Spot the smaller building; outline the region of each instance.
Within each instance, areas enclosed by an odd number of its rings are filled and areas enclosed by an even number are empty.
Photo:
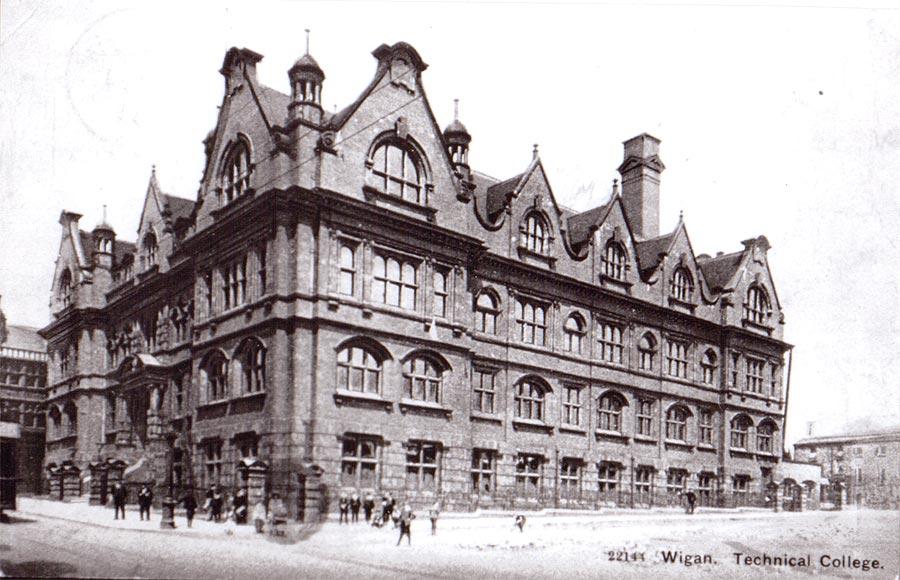
[[[822,487],[822,501],[840,505],[845,503],[876,508],[900,509],[900,426],[890,429],[858,433],[809,437],[801,440],[795,444],[795,460],[803,462],[815,463],[822,467],[823,477],[827,478],[828,484]]]

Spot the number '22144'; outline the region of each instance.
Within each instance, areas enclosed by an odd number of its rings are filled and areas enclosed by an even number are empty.
[[[624,550],[622,551],[608,551],[607,553],[609,561],[622,562],[626,562],[645,561],[645,554],[642,552],[629,552]]]

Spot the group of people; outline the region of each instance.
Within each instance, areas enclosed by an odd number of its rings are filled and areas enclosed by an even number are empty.
[[[385,525],[389,522],[393,522],[394,530],[399,528],[400,532],[397,545],[401,543],[403,536],[407,538],[408,545],[411,544],[411,523],[416,517],[409,503],[405,503],[398,511],[396,499],[389,493],[383,495],[377,510],[375,498],[372,493],[367,493],[363,499],[356,491],[349,495],[345,492],[341,492],[338,503],[339,515],[339,525],[359,522],[359,511],[362,509],[366,523],[379,528]],[[427,512],[431,523],[431,534],[436,536],[437,522],[440,511],[440,501],[436,501]]]
[[[118,521],[120,514],[123,521],[125,518],[125,507],[127,500],[127,488],[120,482],[115,482],[112,487],[111,493],[114,507],[114,519]],[[150,514],[154,495],[152,489],[146,484],[140,487],[138,495],[138,500],[140,519],[150,521]]]

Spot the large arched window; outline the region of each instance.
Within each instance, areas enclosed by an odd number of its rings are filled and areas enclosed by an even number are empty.
[[[250,338],[242,342],[236,354],[235,359],[241,382],[241,393],[248,394],[265,391],[266,387],[266,349],[263,343],[255,338]]]
[[[674,441],[685,442],[687,439],[687,422],[690,414],[688,410],[682,406],[678,405],[674,405],[666,412],[666,439]]]
[[[238,139],[231,145],[224,162],[221,175],[221,191],[225,203],[231,202],[248,191],[250,175],[252,168],[249,144],[243,139]]]
[[[404,395],[410,399],[440,404],[442,395],[442,384],[443,370],[442,365],[428,357],[420,356],[409,357],[403,366],[404,388]]]
[[[745,319],[756,324],[763,325],[767,323],[771,312],[770,302],[765,289],[758,285],[754,284],[748,289],[747,296],[747,300],[745,304]]]
[[[212,402],[222,400],[227,397],[228,360],[222,352],[217,350],[209,354],[204,360],[201,366],[201,379],[205,389],[207,402]]]
[[[145,269],[157,264],[158,256],[158,244],[156,236],[153,232],[148,232],[143,239],[142,244],[144,263]]]
[[[611,432],[622,433],[622,409],[626,404],[624,398],[616,392],[608,392],[601,396],[598,402],[598,429]]]
[[[774,422],[769,419],[763,419],[757,427],[757,451],[760,453],[772,454],[774,449],[774,434],[777,428]]]
[[[371,160],[373,173],[375,177],[375,186],[386,194],[398,197],[406,201],[421,204],[428,202],[423,195],[424,181],[424,173],[421,168],[421,162],[417,154],[407,145],[389,141],[378,146],[373,153]]]
[[[548,388],[536,379],[524,379],[517,384],[515,397],[517,418],[542,421],[544,417],[544,406],[545,398]]]
[[[692,298],[693,288],[693,279],[690,273],[686,267],[680,266],[675,271],[672,276],[670,283],[670,296],[673,298],[682,302],[690,302]]]
[[[731,448],[742,450],[747,450],[749,433],[752,422],[746,415],[738,415],[732,419],[730,426],[731,428]]]
[[[545,255],[549,252],[549,228],[542,216],[538,213],[533,211],[526,216],[522,229],[522,245],[528,250],[536,254]]]
[[[72,303],[74,291],[74,287],[72,273],[67,267],[60,275],[58,286],[58,293],[61,303],[64,308],[69,306]]]
[[[337,357],[337,389],[375,394],[380,394],[381,364],[381,359],[372,352],[361,345],[355,345],[346,347],[339,351]]]
[[[565,345],[565,350],[577,354],[581,354],[583,345],[586,325],[584,319],[577,313],[568,317],[564,326]]]
[[[603,270],[603,274],[608,277],[617,280],[624,280],[626,269],[626,252],[621,244],[611,239],[607,244],[602,258]]]
[[[483,291],[478,295],[475,306],[476,328],[478,331],[490,334],[495,334],[498,316],[500,312],[499,305],[499,301],[493,292],[489,291]]]

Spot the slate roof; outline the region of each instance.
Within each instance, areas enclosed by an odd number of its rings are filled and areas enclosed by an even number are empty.
[[[588,241],[591,235],[594,226],[599,225],[599,221],[606,213],[611,202],[572,216],[568,220],[568,232],[569,240],[572,246],[576,247]]]
[[[508,195],[513,192],[520,181],[525,174],[522,173],[493,185],[487,188],[486,199],[486,205],[489,216],[493,216],[505,206]]]
[[[743,252],[740,251],[711,258],[698,258],[697,262],[706,281],[711,290],[718,292],[725,288],[736,272],[741,262]]]
[[[32,327],[17,325],[7,325],[7,335],[6,339],[2,344],[7,347],[37,352],[47,352],[46,342],[38,333],[38,329]]]
[[[270,87],[261,84],[257,84],[259,91],[259,99],[265,115],[269,122],[276,125],[285,125],[289,105],[291,100],[290,96]]]
[[[900,439],[900,427],[875,430],[865,430],[856,432],[852,431],[842,434],[809,437],[802,439],[795,443],[795,447],[800,446],[807,446],[822,445],[832,443],[846,443],[873,441],[880,441]]]
[[[649,272],[656,268],[660,261],[660,254],[665,253],[668,249],[675,234],[675,231],[668,234],[642,241],[634,241],[639,267],[643,273]]]
[[[162,200],[164,204],[169,211],[171,220],[173,223],[181,218],[187,218],[189,219],[194,209],[195,203],[193,200],[182,198],[167,194],[162,194]]]

